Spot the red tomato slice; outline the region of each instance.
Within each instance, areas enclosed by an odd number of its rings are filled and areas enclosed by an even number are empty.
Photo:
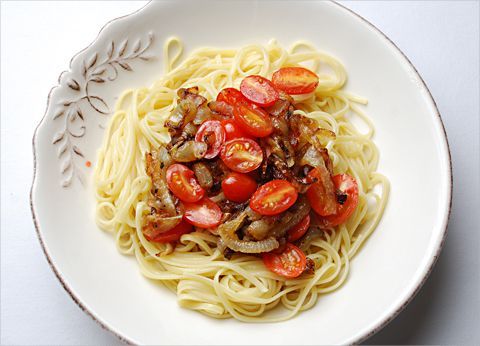
[[[334,190],[328,192],[322,183],[321,174],[319,168],[315,168],[308,173],[307,178],[312,179],[316,179],[318,182],[312,184],[308,189],[306,195],[309,201],[311,206],[317,214],[321,216],[325,216],[335,214],[337,209],[337,205]],[[325,173],[329,175],[328,171]]]
[[[226,135],[226,139],[227,141],[235,138],[248,137],[248,136],[239,126],[234,120],[228,119],[221,122],[225,130]]]
[[[358,186],[356,180],[352,177],[346,174],[340,174],[332,177],[333,182],[336,188],[341,191],[347,194],[347,200],[342,204],[338,203],[337,210],[336,214],[327,216],[323,218],[327,226],[333,227],[339,225],[343,223],[352,215],[356,208],[358,204]]]
[[[234,109],[234,119],[241,128],[248,134],[254,137],[264,137],[270,135],[273,131],[273,126],[268,113],[261,108],[256,106],[252,104],[244,103],[237,103]]]
[[[287,278],[295,278],[303,273],[306,267],[306,257],[302,250],[290,243],[287,243],[285,249],[281,254],[269,253],[264,253],[262,257],[264,264],[269,270],[279,275],[283,276]]]
[[[298,194],[294,186],[286,180],[272,180],[261,186],[257,190],[252,197],[250,201],[250,208],[262,215],[276,215],[290,208],[295,202],[297,200]]]
[[[263,107],[266,107],[274,104],[277,99],[278,101],[279,95],[272,82],[265,78],[257,75],[252,75],[243,79],[240,86],[240,90],[244,97],[250,101]]]
[[[308,229],[310,225],[310,217],[311,216],[307,215],[296,225],[290,229],[288,231],[289,235],[288,237],[288,241],[292,242],[297,240],[301,238],[306,232]]]
[[[207,120],[200,126],[195,137],[195,141],[199,142],[203,142],[207,144],[208,148],[204,157],[207,159],[211,159],[218,155],[225,140],[226,135],[225,130],[220,121],[216,120]]]
[[[258,168],[261,164],[263,160],[263,155],[262,150],[258,144],[254,140],[247,138],[236,138],[225,143],[221,152],[221,158],[227,167],[237,172],[244,173],[250,172]]]
[[[196,203],[184,203],[184,219],[189,223],[195,226],[202,228],[208,228],[215,227],[220,223],[222,216],[222,212],[218,205],[212,201],[208,198],[203,198],[202,200]]]
[[[174,164],[167,168],[166,176],[167,180],[167,184],[169,188],[173,193],[177,197],[181,200],[185,202],[196,202],[203,198],[205,193],[204,189],[200,186],[195,177],[194,172],[187,167],[181,164]]]
[[[245,174],[237,173],[232,171],[222,182],[222,189],[224,194],[227,199],[236,202],[241,203],[247,201],[256,190],[257,188],[257,184],[255,180],[251,177]]]
[[[319,79],[317,75],[313,72],[305,68],[301,67],[286,67],[280,69],[273,74],[272,79],[273,84],[276,88],[285,92],[292,95],[303,94],[309,93],[314,91],[319,83]]]
[[[149,237],[147,233],[144,233],[146,239],[153,242],[166,243],[175,241],[180,239],[180,237],[184,234],[189,233],[193,231],[193,229],[192,225],[182,220],[179,224],[172,229],[166,232],[162,233],[158,235],[153,238]]]
[[[222,90],[221,90],[219,94],[217,96],[216,101],[225,102],[231,105],[235,105],[237,103],[242,102],[247,100],[245,98],[240,91],[234,88],[226,88]]]

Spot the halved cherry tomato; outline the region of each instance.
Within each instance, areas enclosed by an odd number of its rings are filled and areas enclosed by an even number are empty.
[[[297,200],[298,194],[294,186],[286,180],[272,180],[259,187],[252,197],[249,204],[251,209],[263,215],[276,215],[290,208],[295,202]]]
[[[308,229],[310,225],[310,217],[311,216],[307,215],[297,224],[290,229],[288,231],[289,235],[288,237],[288,241],[292,242],[297,240],[301,238],[306,232]]]
[[[217,226],[220,222],[222,217],[222,212],[218,205],[212,201],[208,198],[203,198],[202,200],[196,203],[183,203],[184,209],[184,219],[189,223],[195,226],[202,228],[209,228]]]
[[[234,110],[234,119],[243,130],[248,134],[254,137],[264,137],[270,135],[273,131],[273,126],[268,113],[261,108],[256,106],[252,104],[244,103],[236,103]]]
[[[275,72],[272,77],[272,82],[276,88],[285,92],[292,95],[302,94],[306,94],[314,91],[318,84],[319,80],[318,76],[313,72],[305,68],[301,67],[284,67]]]
[[[222,182],[222,190],[224,194],[227,199],[239,203],[247,201],[257,189],[257,184],[255,180],[248,175],[234,172],[230,172],[227,176]]]
[[[217,96],[216,101],[226,102],[227,103],[231,105],[234,105],[240,102],[246,101],[245,97],[244,97],[240,91],[234,88],[226,88],[222,90],[221,90]]]
[[[256,75],[250,75],[243,79],[240,86],[240,90],[243,96],[250,101],[263,107],[266,107],[274,104],[276,100],[278,100],[279,96],[278,92],[275,88],[271,81],[263,77]]]
[[[307,190],[306,195],[311,206],[314,211],[321,216],[325,216],[335,214],[337,210],[337,204],[335,198],[335,194],[332,188],[331,192],[327,193],[327,191],[322,183],[321,174],[318,167],[310,171],[307,176],[307,179],[312,180],[316,179],[318,182],[312,184]],[[327,173],[329,175],[328,171]]]
[[[226,139],[227,141],[235,138],[248,137],[248,136],[239,126],[234,120],[228,119],[221,121],[221,122],[225,130],[226,135]]]
[[[169,188],[173,193],[177,197],[181,200],[185,202],[196,202],[202,199],[205,193],[204,189],[201,187],[195,177],[194,172],[187,167],[181,164],[174,164],[168,167],[166,175],[167,180],[167,184]]]
[[[166,243],[175,241],[179,239],[184,234],[189,233],[193,231],[193,229],[192,225],[182,220],[179,224],[172,229],[168,231],[155,236],[155,237],[151,238],[147,233],[144,233],[146,239],[153,242]]]
[[[331,227],[336,226],[343,223],[352,215],[356,208],[358,204],[358,186],[356,180],[352,177],[346,174],[340,174],[332,177],[333,182],[336,188],[341,191],[347,194],[347,200],[342,204],[338,203],[337,210],[336,214],[327,216],[323,218],[326,224]]]
[[[199,142],[203,142],[207,144],[208,148],[204,157],[207,159],[211,159],[218,155],[225,140],[226,135],[225,130],[220,121],[216,120],[207,120],[200,126],[195,137],[195,141]]]
[[[281,254],[269,253],[264,253],[262,257],[264,264],[269,270],[279,275],[283,276],[287,278],[295,278],[303,273],[306,267],[306,257],[302,250],[290,243],[287,243],[285,249]]]
[[[254,140],[247,138],[236,138],[225,143],[221,152],[221,158],[227,167],[237,172],[246,173],[253,171],[260,166],[263,160],[263,155],[262,150],[258,144]]]

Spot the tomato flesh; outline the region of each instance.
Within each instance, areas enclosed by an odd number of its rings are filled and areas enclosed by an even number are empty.
[[[315,90],[319,82],[318,76],[313,72],[305,68],[301,67],[284,67],[275,72],[272,77],[272,82],[276,88],[285,92],[292,95],[312,93]]]
[[[316,179],[318,181],[312,184],[309,188],[306,193],[307,198],[312,208],[315,212],[321,216],[325,216],[334,214],[337,210],[337,206],[334,199],[335,197],[333,192],[329,195],[326,190],[322,182],[320,174],[317,167],[308,173],[307,178],[312,180]]]
[[[275,88],[271,81],[263,77],[256,75],[250,75],[243,79],[240,86],[240,90],[243,96],[250,101],[260,106],[265,107],[272,105],[278,100],[279,96],[278,92]]]
[[[236,138],[225,143],[221,152],[221,158],[227,167],[234,171],[241,173],[248,173],[258,168],[261,164],[263,160],[263,155],[262,150],[258,144],[254,140],[247,138]]]
[[[216,101],[222,102],[226,102],[227,104],[234,105],[240,102],[243,102],[247,100],[245,98],[240,91],[234,88],[226,88],[222,90],[221,90],[217,96]]]
[[[310,217],[311,216],[307,215],[297,224],[290,229],[288,231],[289,235],[288,237],[288,241],[292,242],[297,240],[301,238],[306,232],[308,229],[310,225]]]
[[[264,137],[270,135],[273,131],[273,126],[268,113],[263,109],[252,104],[244,103],[239,103],[235,105],[234,112],[234,119],[241,129],[251,136],[256,137]]]
[[[216,120],[207,120],[200,126],[195,137],[195,141],[199,142],[203,142],[207,144],[208,148],[204,157],[207,159],[211,159],[217,156],[220,152],[222,146],[225,140],[226,135],[225,130],[220,121]]]
[[[248,175],[234,172],[231,172],[222,182],[222,190],[226,198],[229,200],[240,203],[247,201],[253,194],[257,188],[257,184],[255,180]]]
[[[164,243],[172,242],[180,239],[180,237],[184,234],[189,233],[193,231],[193,229],[192,225],[182,220],[181,222],[172,229],[166,232],[164,232],[152,238],[148,236],[149,235],[144,233],[146,239],[153,242]]]
[[[240,127],[235,121],[231,119],[226,119],[228,120],[224,120],[221,122],[225,130],[226,137],[225,140],[227,141],[235,138],[248,137],[248,136]]]
[[[352,177],[346,174],[340,174],[332,177],[335,188],[341,191],[347,195],[346,201],[342,204],[338,204],[337,209],[337,213],[333,215],[325,216],[323,219],[327,226],[331,227],[339,225],[343,223],[352,215],[356,208],[358,204],[358,186],[356,180]]]
[[[294,186],[286,180],[272,180],[259,187],[250,200],[250,208],[262,215],[277,215],[291,207],[295,202],[297,200],[298,194]]]
[[[278,254],[272,252],[263,254],[262,257],[265,266],[271,271],[279,275],[283,276],[287,278],[295,278],[302,274],[306,267],[306,257],[302,250],[290,243],[287,243],[285,249],[282,253]]]
[[[181,200],[185,202],[194,202],[198,201],[204,197],[205,191],[199,184],[195,177],[194,172],[187,167],[181,164],[172,164],[167,170],[166,176],[167,180],[167,184],[169,188],[173,193],[177,197]]]
[[[220,223],[222,216],[222,212],[218,205],[212,201],[208,198],[203,198],[202,200],[196,203],[183,203],[184,211],[184,219],[189,223],[197,227],[204,228],[208,228],[215,227]]]

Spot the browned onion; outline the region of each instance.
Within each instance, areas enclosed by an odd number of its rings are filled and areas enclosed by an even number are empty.
[[[248,214],[244,211],[235,218],[224,223],[217,228],[218,233],[221,237],[226,246],[232,250],[239,252],[246,253],[257,253],[268,252],[276,249],[279,245],[278,241],[272,237],[259,241],[250,241],[240,240],[236,234],[236,232],[243,224]]]
[[[183,216],[181,215],[171,217],[167,217],[157,214],[146,215],[145,221],[146,221],[143,231],[144,234],[151,239],[155,238],[159,235],[165,232],[169,231],[179,224],[182,220]]]
[[[213,183],[213,178],[211,173],[206,164],[201,162],[197,162],[199,163],[195,163],[192,167],[196,177],[199,183],[203,188],[208,190],[212,187]]]
[[[309,214],[311,207],[307,200],[304,196],[300,196],[295,204],[289,209],[284,213],[279,221],[272,229],[268,234],[276,238],[279,238],[284,236],[288,230],[300,222],[305,216]]]
[[[206,152],[208,148],[207,144],[203,142],[198,142],[191,140],[185,142],[178,146],[174,146],[171,150],[172,157],[175,161],[180,162],[190,162],[195,161],[204,157]]]

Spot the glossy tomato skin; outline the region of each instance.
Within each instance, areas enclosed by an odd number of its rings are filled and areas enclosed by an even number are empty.
[[[319,82],[318,76],[313,72],[305,68],[301,67],[284,67],[275,72],[272,77],[272,81],[275,87],[279,90],[281,90],[291,95],[305,94],[313,92],[316,88]]]
[[[227,167],[234,171],[241,173],[248,173],[258,168],[261,164],[263,160],[263,152],[259,145],[253,140],[249,138],[235,138],[225,143],[221,151],[221,158]]]
[[[273,126],[269,115],[266,111],[261,108],[249,103],[237,103],[234,108],[234,120],[241,128],[244,131],[249,135],[253,137],[265,137],[269,135],[273,132]]]
[[[262,258],[265,265],[269,270],[279,275],[283,276],[287,278],[295,278],[301,275],[304,271],[306,267],[306,257],[302,250],[290,243],[287,243],[285,249],[281,254],[277,254],[272,252],[262,254]]]
[[[272,83],[272,82],[265,78],[257,75],[251,75],[244,78],[241,83],[240,90],[243,96],[250,101],[258,105],[263,107],[267,107],[272,105],[279,99],[279,94]]]
[[[288,237],[288,241],[293,242],[299,239],[305,234],[308,229],[310,225],[310,215],[306,215],[299,223],[290,229],[288,231],[289,236]]]
[[[240,127],[234,120],[230,119],[226,119],[221,122],[225,130],[226,137],[226,141],[228,141],[232,139],[245,137],[249,137]]]
[[[251,209],[262,215],[276,215],[281,213],[291,207],[295,202],[297,200],[298,194],[294,186],[286,180],[280,180],[278,179],[270,181],[259,187],[252,197],[249,204]]]
[[[175,241],[179,240],[182,235],[193,231],[193,226],[190,224],[182,220],[179,224],[172,229],[166,232],[160,234],[153,238],[151,238],[146,235],[145,236],[146,239],[153,242],[164,243],[172,242]]]
[[[234,105],[240,102],[245,102],[247,101],[240,91],[234,88],[226,88],[222,90],[221,90],[217,96],[216,101],[225,102],[231,105]]]
[[[308,172],[307,178],[312,181],[317,180],[318,182],[312,184],[308,189],[306,193],[307,198],[312,208],[318,215],[323,216],[332,215],[335,211],[335,205],[333,208],[329,209],[327,205],[326,195],[326,191],[321,181],[320,174],[316,168]],[[329,204],[332,206],[332,203]],[[334,209],[333,212],[331,209]]]
[[[343,223],[352,215],[356,208],[358,204],[358,184],[354,178],[346,174],[339,174],[332,177],[335,188],[347,194],[347,200],[342,204],[338,204],[337,210],[336,214],[323,217],[324,222],[327,226],[331,227],[339,225]]]
[[[187,167],[181,164],[174,164],[168,167],[166,175],[167,180],[167,184],[170,190],[177,197],[181,200],[185,202],[196,202],[202,199],[205,193],[204,189],[201,187],[195,177],[194,172]]]
[[[235,202],[240,203],[247,201],[257,189],[257,184],[255,180],[248,175],[235,172],[230,172],[227,176],[222,182],[222,190],[224,194],[227,199]]]
[[[184,219],[189,223],[197,227],[204,228],[210,228],[218,226],[220,224],[222,216],[222,211],[216,203],[205,197],[197,203],[183,203],[184,213]]]
[[[220,121],[216,120],[207,120],[201,124],[197,132],[195,137],[195,141],[199,142],[203,142],[207,144],[208,148],[204,157],[207,159],[211,159],[217,156],[220,152],[222,146],[225,140],[226,135],[225,130]]]

